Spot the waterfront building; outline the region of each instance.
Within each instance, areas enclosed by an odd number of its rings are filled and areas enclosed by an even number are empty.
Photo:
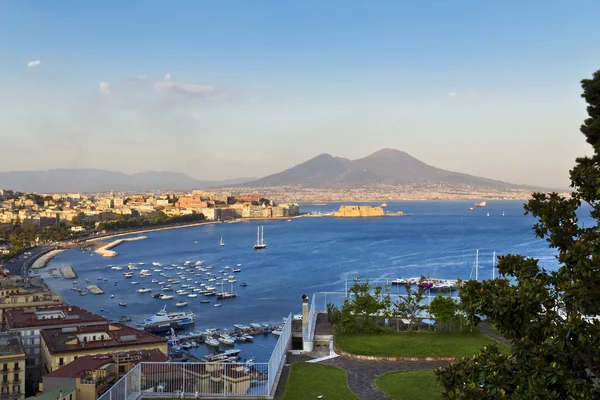
[[[26,357],[22,342],[19,336],[15,334],[3,333],[0,337],[0,400],[17,400],[24,399],[25,365]]]
[[[77,392],[78,400],[94,400],[127,373],[136,365],[141,362],[167,362],[169,357],[156,348],[150,350],[134,351],[93,355],[80,357],[64,366],[44,376],[40,389],[43,393],[55,391],[56,388],[65,387],[75,387]]]
[[[26,289],[22,287],[9,286],[7,287],[0,287],[0,315],[2,327],[5,327],[6,317],[6,312],[9,310],[36,307],[44,307],[61,305],[63,302],[62,298],[43,288],[31,287]]]
[[[106,318],[92,313],[77,306],[63,305],[44,308],[37,308],[33,307],[22,309],[18,309],[8,310],[6,314],[6,330],[9,332],[19,334],[22,339],[27,359],[27,366],[26,370],[27,382],[26,391],[28,395],[36,392],[41,378],[41,360],[40,356],[41,350],[41,330],[46,329],[75,327],[80,326],[95,325],[107,322]]]
[[[103,354],[109,352],[120,352],[157,349],[167,356],[168,352],[166,339],[119,323],[95,325],[53,329],[46,329],[41,332],[41,363],[42,375],[50,373],[82,356]]]

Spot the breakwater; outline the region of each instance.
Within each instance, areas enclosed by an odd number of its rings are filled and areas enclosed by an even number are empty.
[[[58,249],[56,250],[52,250],[36,259],[30,268],[35,269],[40,269],[46,267],[46,266],[50,261],[51,260],[59,254],[63,252],[65,250]]]
[[[96,250],[96,253],[100,254],[104,257],[114,257],[118,255],[118,251],[110,250],[116,247],[125,242],[136,241],[147,239],[147,236],[140,236],[133,238],[119,239],[107,244],[107,245],[101,247]]]
[[[66,267],[62,267],[61,266],[60,271],[62,275],[65,279],[73,279],[77,278],[77,275],[75,271],[72,266],[68,266]]]
[[[97,295],[103,294],[105,293],[99,286],[95,285],[89,285],[85,288],[91,293]]]

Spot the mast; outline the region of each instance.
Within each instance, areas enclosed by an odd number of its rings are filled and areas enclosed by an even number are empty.
[[[496,260],[495,251],[493,252],[492,269],[492,279],[495,279],[495,262]]]
[[[260,227],[257,227],[257,245],[261,244],[260,243]]]
[[[475,269],[475,280],[478,281],[478,257],[479,251],[477,248],[476,252]]]
[[[264,226],[261,226],[261,243],[260,243],[261,245],[264,244]]]

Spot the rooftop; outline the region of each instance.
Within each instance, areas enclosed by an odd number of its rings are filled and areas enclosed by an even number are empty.
[[[19,336],[16,334],[1,333],[0,336],[0,357],[12,356],[15,355],[24,355],[25,353],[22,342]]]
[[[135,364],[142,362],[164,362],[168,361],[168,357],[158,349],[153,349],[149,350],[145,350],[124,352],[85,356],[79,357],[75,360],[46,375],[48,377],[56,377],[67,378],[84,377],[88,375],[88,371],[98,369],[106,365],[116,363],[117,358],[120,363],[126,363],[131,362]]]
[[[25,399],[28,400],[55,400],[59,398],[62,391],[62,395],[65,396],[69,394],[74,392],[76,388],[74,383],[73,385],[64,385],[56,387],[49,391],[43,393],[36,396],[32,396]]]
[[[63,325],[74,325],[107,322],[106,318],[92,313],[77,306],[63,305],[43,308],[39,308],[33,307],[21,309],[15,309],[7,311],[6,320],[8,330],[28,328],[57,327]]]
[[[119,323],[112,323],[110,324],[102,324],[65,328],[45,329],[41,331],[41,335],[47,346],[51,354],[70,352],[77,351],[83,349],[93,349],[106,348],[108,353],[111,349],[123,346],[127,346],[143,344],[161,344],[166,343],[166,339],[136,329]]]

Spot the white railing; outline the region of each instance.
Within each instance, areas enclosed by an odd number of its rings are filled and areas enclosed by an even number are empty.
[[[314,337],[317,315],[318,313],[327,312],[327,305],[331,303],[338,307],[342,306],[346,296],[346,292],[317,292],[313,294],[308,317],[308,323],[306,331],[302,334],[305,340],[312,340]]]
[[[138,364],[101,396],[98,400],[130,400],[148,398],[243,397],[264,398],[272,398],[275,392],[277,377],[285,362],[285,358],[291,342],[292,326],[292,316],[290,313],[268,363],[167,363],[159,363],[143,362]]]
[[[268,381],[269,395],[274,394],[276,389],[275,382],[277,375],[284,363],[286,355],[290,345],[292,332],[292,321],[293,319],[291,314],[289,314],[282,330],[281,334],[270,358],[268,365]]]

